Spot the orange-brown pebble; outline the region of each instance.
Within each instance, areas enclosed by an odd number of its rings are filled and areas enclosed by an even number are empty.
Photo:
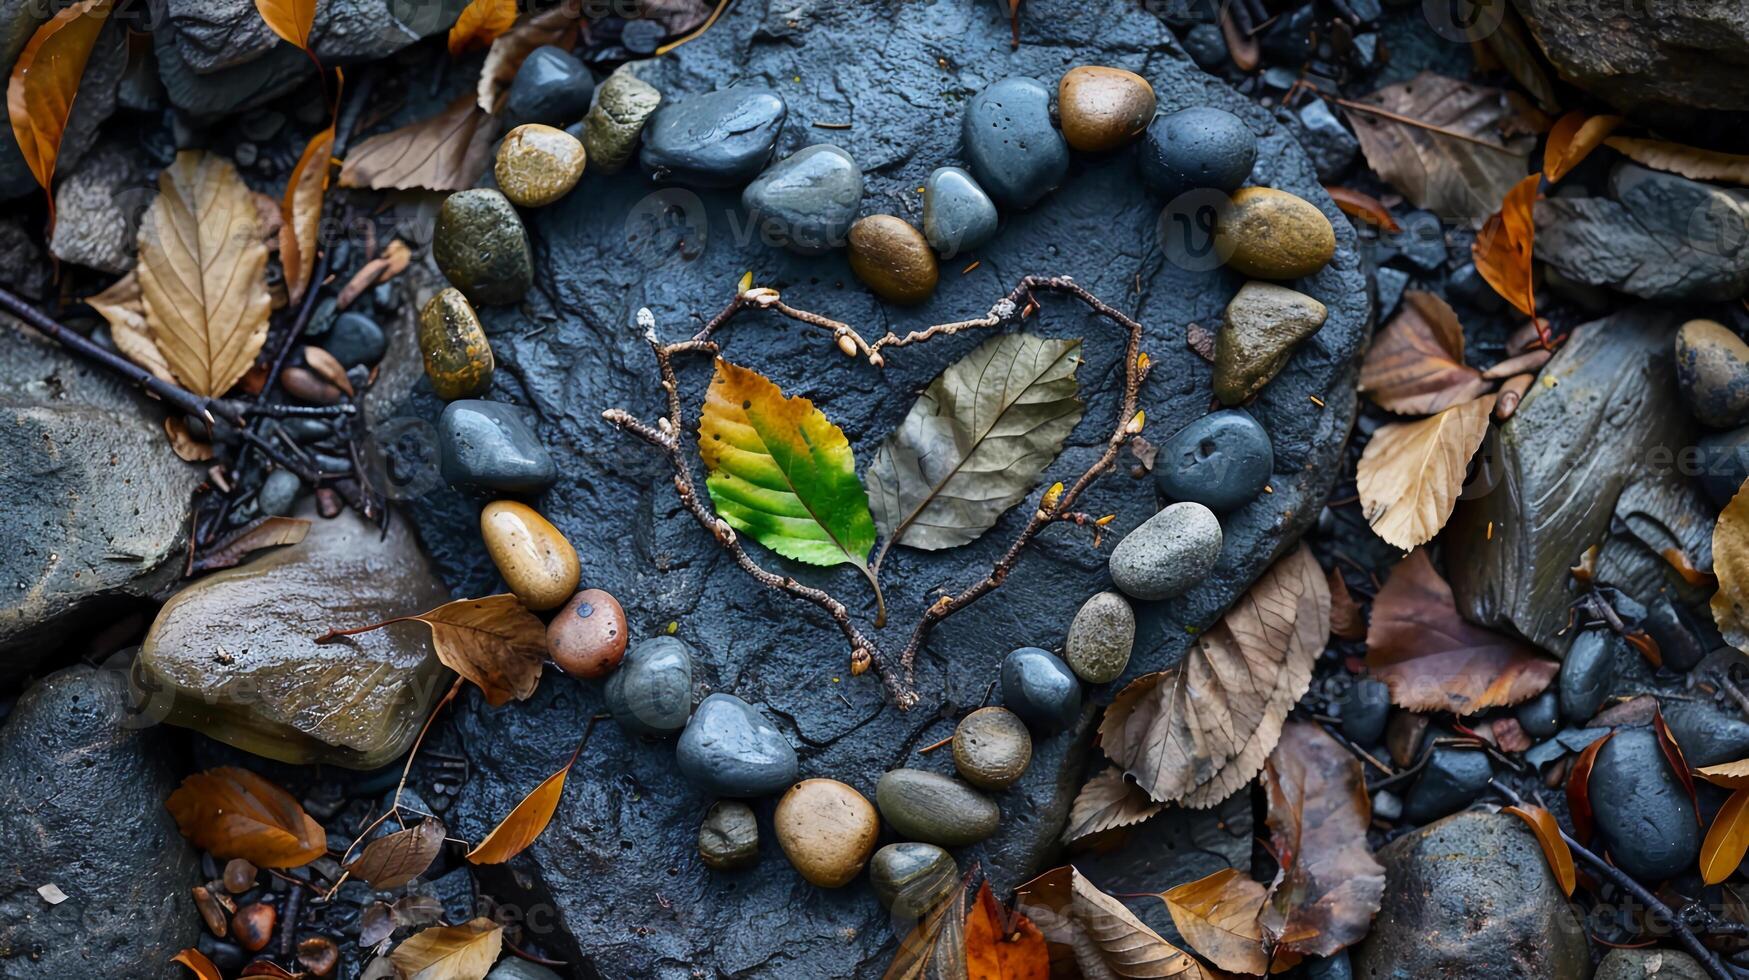
[[[548,652],[556,664],[569,675],[583,679],[598,679],[606,676],[619,666],[627,646],[626,618],[621,606],[611,594],[599,589],[587,589],[577,593],[559,612],[548,626],[547,637]]]
[[[1058,98],[1059,115],[1063,137],[1073,149],[1088,152],[1102,152],[1116,149],[1141,135],[1155,116],[1156,96],[1147,79],[1127,70],[1101,66],[1078,66],[1065,73],[1059,81]]]
[[[799,781],[783,794],[772,816],[778,841],[789,861],[808,882],[822,888],[838,888],[848,883],[860,873],[874,851],[879,833],[879,817],[873,805],[855,789],[837,780],[818,778]]]
[[[274,906],[261,903],[253,903],[238,908],[232,917],[231,926],[232,939],[252,953],[264,948],[272,937],[277,915]]]
[[[514,501],[494,501],[482,511],[480,522],[482,534],[488,553],[511,590],[532,610],[545,610],[561,606],[575,591],[581,573],[576,550],[557,528],[532,508]]]
[[[848,234],[848,260],[854,274],[878,296],[891,303],[909,305],[922,302],[931,296],[937,285],[938,269],[936,257],[923,234],[907,222],[892,215],[878,214],[865,217],[853,224]]]

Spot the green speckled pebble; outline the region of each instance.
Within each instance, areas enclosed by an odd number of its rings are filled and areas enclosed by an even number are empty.
[[[510,200],[500,190],[474,189],[453,193],[445,199],[435,223],[432,247],[433,257],[446,278],[473,303],[493,305],[519,302],[533,283],[533,270],[529,242],[520,218]]]
[[[621,171],[634,155],[645,122],[661,103],[662,95],[657,89],[633,75],[626,66],[621,66],[600,85],[595,94],[595,101],[581,124],[583,145],[597,172],[612,174]]]
[[[1022,777],[1030,760],[1032,745],[1030,734],[1020,717],[1006,708],[993,706],[978,709],[960,721],[953,735],[952,747],[955,764],[960,776],[975,786],[988,790],[1006,789]]]
[[[558,200],[574,188],[584,172],[586,156],[582,143],[575,137],[559,129],[539,124],[527,124],[514,129],[503,138],[495,158],[494,177],[505,196],[518,206],[532,208],[544,206]]]
[[[951,854],[936,845],[918,842],[901,842],[887,845],[876,852],[869,865],[870,884],[878,899],[897,917],[904,919],[920,918],[939,903],[959,881],[959,869]]]
[[[427,374],[438,397],[447,401],[482,396],[489,389],[495,364],[492,350],[478,318],[468,301],[458,289],[448,288],[433,296],[424,306],[419,317],[418,340]]]
[[[885,773],[877,783],[876,802],[882,816],[901,837],[949,847],[965,846],[985,839],[995,832],[1000,819],[999,807],[982,793],[945,775],[914,769],[897,769]]]
[[[1089,684],[1105,684],[1121,676],[1131,655],[1136,627],[1134,614],[1128,602],[1118,592],[1101,592],[1086,601],[1076,614],[1070,626],[1065,645],[1065,660],[1078,677]]]

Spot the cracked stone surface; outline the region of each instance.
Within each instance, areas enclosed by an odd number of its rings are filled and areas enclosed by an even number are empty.
[[[815,608],[757,586],[729,561],[677,502],[667,464],[646,445],[607,426],[600,411],[617,405],[651,420],[662,410],[651,358],[634,318],[647,305],[668,339],[688,334],[726,302],[744,271],[794,305],[846,320],[868,336],[981,314],[1025,273],[1066,274],[1144,322],[1155,369],[1141,396],[1157,444],[1208,409],[1210,368],[1185,346],[1187,322],[1213,326],[1241,279],[1227,270],[1189,271],[1166,260],[1156,234],[1162,203],[1143,195],[1130,151],[1075,159],[1068,184],[1025,214],[1005,214],[1003,230],[974,257],[951,263],[933,300],[907,311],[884,308],[851,277],[842,253],[800,258],[759,242],[732,192],[657,191],[640,174],[592,175],[565,201],[528,215],[538,285],[523,307],[482,310],[499,364],[491,397],[528,406],[561,469],[560,483],[536,503],[578,546],[585,586],[606,588],[623,602],[636,640],[669,627],[699,652],[697,692],[729,691],[763,707],[798,747],[803,776],[833,776],[870,795],[881,771],[904,764],[948,772],[951,759],[915,750],[950,733],[953,720],[982,702],[1006,651],[1025,644],[1059,649],[1070,617],[1088,594],[1110,587],[1105,557],[1084,530],[1062,527],[1044,533],[1003,588],[940,627],[917,665],[921,705],[907,713],[885,705],[875,676],[849,677],[844,639]],[[969,97],[999,78],[1025,73],[1050,83],[1077,62],[1137,70],[1157,87],[1162,112],[1207,103],[1237,111],[1261,137],[1255,181],[1300,193],[1330,215],[1340,242],[1332,265],[1298,286],[1331,307],[1329,320],[1251,407],[1275,439],[1274,491],[1227,516],[1224,558],[1205,583],[1177,600],[1141,605],[1138,645],[1125,678],[1092,694],[1101,702],[1130,677],[1165,667],[1317,516],[1354,414],[1353,374],[1367,334],[1369,308],[1350,227],[1319,188],[1312,166],[1284,127],[1190,63],[1155,16],[1124,0],[1032,2],[1017,52],[1001,4],[777,3],[736,5],[708,33],[639,71],[671,99],[737,82],[773,87],[790,102],[779,158],[816,141],[843,145],[868,175],[862,211],[920,219],[922,179],[936,166],[959,163],[960,113]],[[678,777],[671,740],[645,741],[598,723],[553,825],[523,858],[488,872],[490,891],[515,904],[589,977],[879,977],[906,925],[890,922],[861,880],[835,892],[809,888],[786,864],[771,835],[771,800],[759,801],[763,860],[753,871],[709,872],[694,853],[696,829],[711,801]],[[824,335],[757,313],[727,328],[725,355],[810,398],[849,435],[862,467],[934,375],[985,338],[966,334],[891,353],[884,371],[842,357]],[[551,674],[531,701],[493,710],[470,696],[446,736],[474,767],[453,814],[456,833],[476,839],[566,758],[589,716],[603,711],[600,687]],[[1056,838],[1086,763],[1092,711],[1078,728],[1039,745],[1025,781],[999,796],[1004,826],[990,842],[957,855],[963,866],[980,859],[1003,889],[1057,860]],[[1084,471],[1114,426],[1122,378],[1120,333],[1070,300],[1046,295],[1026,330],[1087,341],[1080,379],[1087,414],[1039,486]],[[875,638],[896,653],[917,616],[940,592],[975,582],[1021,527],[1036,492],[974,545],[933,554],[895,548],[882,574],[893,622]],[[477,537],[477,500],[442,488],[406,507],[456,595],[484,595],[501,587]],[[1128,455],[1082,499],[1086,511],[1116,514],[1116,534],[1137,526],[1158,508],[1152,479],[1133,479]],[[762,552],[766,565],[833,590],[867,623],[874,603],[858,573],[787,564]],[[387,425],[414,432],[442,408],[421,380]],[[681,393],[689,409],[701,401],[710,366],[701,358],[684,365]]]

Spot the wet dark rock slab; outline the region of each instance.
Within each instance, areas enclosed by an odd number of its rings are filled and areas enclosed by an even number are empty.
[[[1657,109],[1675,106],[1737,110],[1749,101],[1749,81],[1742,69],[1749,52],[1749,16],[1737,0],[1648,0],[1642,4],[1606,5],[1543,0],[1515,0],[1531,32],[1562,76],[1615,105],[1657,119]]]
[[[1161,203],[1143,194],[1131,151],[1074,160],[1067,183],[950,269],[930,303],[902,311],[880,304],[851,277],[842,252],[800,258],[760,242],[739,205],[738,192],[656,188],[637,174],[587,177],[585,191],[528,216],[538,275],[525,306],[484,313],[499,367],[491,397],[526,405],[562,472],[539,506],[579,547],[585,586],[605,588],[624,602],[634,643],[668,628],[694,649],[697,692],[728,691],[762,707],[797,748],[802,776],[839,778],[870,798],[881,772],[904,764],[948,772],[945,755],[915,753],[983,699],[1007,651],[1030,644],[1058,649],[1076,607],[1109,584],[1105,551],[1068,528],[1045,533],[1003,588],[939,628],[918,662],[919,707],[906,714],[886,705],[874,676],[851,678],[843,638],[816,609],[757,586],[727,559],[676,501],[667,464],[645,445],[606,426],[599,412],[616,405],[652,419],[663,406],[635,313],[649,306],[664,337],[680,338],[727,301],[744,271],[792,304],[850,322],[869,337],[980,313],[1025,274],[1065,274],[1144,321],[1155,370],[1143,393],[1151,437],[1166,438],[1207,410],[1210,368],[1185,346],[1186,322],[1214,323],[1242,280],[1232,273],[1192,271],[1168,263],[1155,236]],[[1129,2],[1057,2],[1030,7],[1021,48],[1011,52],[1006,13],[991,5],[837,4],[736,5],[710,32],[639,72],[673,99],[732,83],[776,88],[791,105],[778,156],[821,139],[812,122],[852,123],[831,133],[867,174],[862,211],[920,218],[919,187],[935,167],[957,163],[963,101],[1001,77],[1031,75],[1051,83],[1074,61],[1134,69],[1153,83],[1165,111],[1210,103],[1237,111],[1260,136],[1256,179],[1314,200],[1338,228],[1340,246],[1332,266],[1298,286],[1330,307],[1330,317],[1250,408],[1274,439],[1273,491],[1224,515],[1225,554],[1207,581],[1181,598],[1140,606],[1143,622],[1127,677],[1166,667],[1317,515],[1354,413],[1353,372],[1365,338],[1368,305],[1351,234],[1286,129],[1189,63],[1158,19]],[[775,848],[768,800],[757,802],[765,854],[754,871],[709,873],[695,854],[697,826],[713,801],[680,779],[672,740],[646,741],[600,723],[557,819],[528,855],[492,881],[511,901],[551,902],[563,924],[549,939],[588,976],[686,978],[693,970],[751,977],[877,976],[888,962],[897,932],[863,881],[829,893],[806,887]],[[892,353],[883,372],[841,357],[824,336],[752,314],[725,330],[726,356],[811,399],[846,432],[864,465],[930,379],[986,338],[971,333]],[[603,708],[599,687],[551,675],[532,702],[493,710],[471,700],[458,711],[459,744],[475,768],[454,812],[456,832],[477,838],[566,757],[572,735]],[[1005,822],[979,852],[1004,888],[1054,859],[1055,840],[1085,759],[1085,732],[1039,741],[1026,781],[998,797]],[[1121,335],[1071,301],[1043,295],[1028,331],[1086,340],[1085,417],[1039,485],[1077,475],[1097,457],[1120,404]],[[1024,504],[972,546],[930,554],[895,548],[882,573],[893,621],[877,638],[893,649],[938,591],[975,582],[1026,519]],[[458,594],[484,595],[498,585],[477,536],[474,504],[445,489],[411,502],[424,539]],[[1140,524],[1159,506],[1152,480],[1130,478],[1126,462],[1083,497],[1084,508],[1118,516],[1108,541]],[[763,556],[769,566],[834,590],[866,624],[873,600],[852,570],[820,570]],[[684,365],[681,394],[689,407],[701,402],[710,367],[702,358]],[[421,384],[402,414],[431,422],[442,408]]]

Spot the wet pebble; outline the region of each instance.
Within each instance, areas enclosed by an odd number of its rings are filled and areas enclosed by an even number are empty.
[[[891,215],[878,214],[865,217],[853,223],[848,234],[849,264],[858,279],[883,300],[900,305],[913,305],[928,299],[934,292],[938,278],[937,260],[924,236],[906,221]]]
[[[1231,207],[1219,217],[1216,229],[1216,252],[1227,256],[1227,265],[1245,275],[1262,279],[1294,279],[1312,275],[1322,269],[1335,254],[1335,234],[1328,218],[1316,206],[1290,193],[1267,187],[1244,187],[1231,195]]]
[[[990,240],[997,231],[999,219],[995,205],[968,171],[952,166],[936,168],[924,182],[923,232],[928,242],[944,259],[974,250]]]
[[[960,776],[976,787],[994,791],[1006,789],[1020,779],[1031,759],[1032,741],[1025,724],[1018,715],[1006,708],[993,706],[977,709],[960,721],[953,734],[952,749],[955,766]]]
[[[356,311],[347,311],[337,317],[322,346],[345,367],[374,364],[381,359],[386,349],[386,338],[380,326],[370,317]]]
[[[1051,90],[1040,81],[1025,77],[1010,77],[996,82],[974,96],[966,106],[962,120],[962,154],[976,180],[992,198],[1005,207],[1024,209],[1032,206],[1066,179],[1069,164],[1068,145],[1052,122],[1050,110]]]
[[[1047,736],[1072,726],[1079,715],[1081,706],[1080,683],[1063,659],[1039,647],[1023,647],[1010,652],[1003,660],[1000,671],[1000,684],[1003,703],[1041,736]]]
[[[1121,676],[1131,655],[1135,633],[1135,619],[1133,611],[1122,595],[1110,591],[1099,593],[1087,600],[1077,612],[1070,625],[1065,642],[1065,661],[1080,679],[1092,684],[1105,684]]]
[[[754,813],[748,805],[738,800],[721,800],[712,805],[700,827],[698,837],[698,848],[701,859],[706,866],[718,871],[733,871],[753,866],[758,860],[758,826]]]
[[[276,469],[265,478],[256,498],[258,508],[264,516],[281,516],[290,512],[302,488],[302,482],[296,474],[284,469]]]
[[[692,690],[692,652],[684,642],[671,636],[659,636],[641,641],[627,653],[619,669],[609,677],[604,688],[604,702],[617,722],[627,731],[648,736],[667,736],[683,730],[691,712]]]
[[[939,846],[921,842],[900,842],[886,845],[876,852],[869,865],[870,884],[879,901],[901,920],[920,918],[937,905],[959,882],[959,869],[951,854]]]
[[[901,837],[947,847],[966,846],[985,839],[995,832],[1001,814],[995,802],[969,786],[945,775],[914,769],[896,769],[883,774],[877,785],[876,800],[881,815]]]
[[[623,65],[602,82],[593,104],[579,127],[582,141],[593,171],[605,174],[618,173],[629,163],[636,150],[640,135],[649,117],[660,105],[663,97],[659,91],[633,74],[629,65]]]
[[[815,777],[797,783],[782,795],[772,816],[776,837],[787,858],[806,881],[820,888],[839,888],[856,878],[874,851],[881,823],[873,805],[852,787],[836,780]]]
[[[484,395],[490,387],[495,361],[489,342],[474,310],[462,292],[454,288],[446,288],[432,297],[421,310],[417,336],[425,370],[437,397],[447,401]]]
[[[831,144],[817,144],[805,148],[769,167],[744,189],[741,201],[765,240],[804,255],[817,255],[845,244],[847,233],[857,214],[863,191],[863,173],[847,151]]]
[[[1249,177],[1257,156],[1257,139],[1245,122],[1233,113],[1213,107],[1192,107],[1156,117],[1149,126],[1137,159],[1143,180],[1156,191],[1171,197],[1196,189],[1207,188],[1229,193],[1239,189]]]
[[[1151,85],[1141,76],[1126,70],[1100,66],[1078,66],[1065,73],[1059,81],[1057,103],[1063,137],[1071,148],[1086,152],[1105,152],[1127,144],[1145,131],[1155,115],[1156,97]]]
[[[1663,665],[1677,671],[1691,671],[1706,655],[1709,649],[1724,645],[1712,628],[1712,622],[1701,623],[1682,605],[1675,601],[1667,594],[1660,594],[1653,599],[1641,626],[1658,645]],[[1708,638],[1702,631],[1715,634]]]
[[[796,780],[798,762],[794,749],[784,736],[755,708],[734,695],[713,693],[701,702],[683,731],[676,748],[677,765],[682,775],[704,792],[733,799],[772,795],[786,788]]]
[[[599,589],[585,589],[574,595],[554,617],[547,629],[547,649],[552,659],[566,674],[581,679],[599,679],[612,673],[620,664],[626,650],[628,631],[625,614],[620,604],[611,594]]]
[[[1533,738],[1542,739],[1552,736],[1560,729],[1561,721],[1558,696],[1554,690],[1548,690],[1516,708],[1515,716],[1524,732]]]
[[[556,467],[544,444],[527,425],[519,408],[503,403],[473,399],[463,399],[450,402],[439,417],[438,428],[441,473],[449,483],[517,493],[537,493],[550,487],[558,477]]]
[[[1211,412],[1188,425],[1159,447],[1153,472],[1160,491],[1171,500],[1197,502],[1220,514],[1250,503],[1263,488],[1273,473],[1274,461],[1273,448],[1267,431],[1248,413],[1237,408]]]
[[[1222,530],[1219,520],[1209,508],[1199,503],[1187,501],[1168,505],[1124,537],[1113,550],[1109,562],[1113,582],[1127,595],[1142,600],[1160,600],[1181,595],[1201,582],[1214,567],[1222,548]]]
[[[588,69],[573,55],[558,46],[543,45],[528,54],[518,70],[507,95],[502,114],[513,126],[534,123],[562,126],[578,120],[589,107],[594,90],[594,80]]]
[[[1241,287],[1227,307],[1225,320],[1216,336],[1216,351],[1212,385],[1216,395],[1226,406],[1242,403],[1260,391],[1284,367],[1296,346],[1316,332],[1324,323],[1329,312],[1322,303],[1298,291],[1270,283],[1252,281]]]
[[[1749,756],[1749,724],[1735,708],[1727,710],[1707,701],[1664,699],[1660,705],[1667,725],[1681,747],[1686,763],[1696,768],[1736,761]]]
[[[1368,747],[1376,745],[1383,736],[1389,715],[1390,695],[1388,686],[1374,678],[1358,678],[1344,695],[1341,716],[1341,725],[1344,736],[1359,746]]]
[[[554,202],[573,190],[585,171],[586,157],[584,147],[578,139],[565,131],[541,124],[525,124],[510,131],[501,142],[495,158],[494,177],[500,190],[513,203],[521,207],[538,208]]]
[[[1423,824],[1464,808],[1486,788],[1492,776],[1492,766],[1486,753],[1480,750],[1439,745],[1433,749],[1427,764],[1406,796],[1404,803],[1404,816],[1410,823]]]
[[[282,369],[279,379],[281,388],[297,400],[311,405],[324,406],[336,404],[341,400],[343,394],[339,388],[304,367],[292,366]]]
[[[1590,777],[1589,792],[1597,830],[1613,863],[1643,883],[1654,884],[1691,870],[1699,852],[1700,838],[1694,807],[1676,773],[1672,770],[1654,732],[1648,728],[1622,728],[1598,751]]]
[[[768,162],[787,115],[787,106],[779,94],[766,89],[734,87],[710,93],[689,96],[678,102],[663,102],[648,119],[643,130],[642,166],[657,177],[695,188],[735,187],[756,177]]]
[[[1683,397],[1695,417],[1705,425],[1716,428],[1732,428],[1749,422],[1749,345],[1727,327],[1713,320],[1696,319],[1685,322],[1676,334],[1674,345],[1677,381]]]
[[[580,574],[579,562],[575,549],[559,530],[535,510],[521,503],[501,500],[490,503],[482,511],[480,524],[486,550],[509,587],[530,609],[539,611],[558,607],[573,596]]]
[[[1575,724],[1582,724],[1596,714],[1610,693],[1616,678],[1615,666],[1618,641],[1614,633],[1606,629],[1583,630],[1573,640],[1559,670],[1557,686],[1563,717]]]
[[[510,304],[520,301],[533,282],[533,269],[527,233],[511,201],[499,190],[473,189],[449,194],[441,207],[433,229],[432,255],[443,275],[473,303],[492,305]]]

